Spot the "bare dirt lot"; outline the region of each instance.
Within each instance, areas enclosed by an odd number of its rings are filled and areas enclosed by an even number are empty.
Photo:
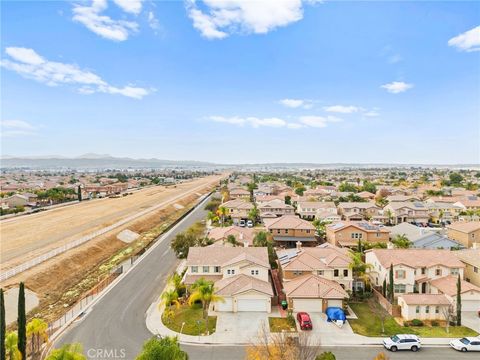
[[[165,207],[171,205],[185,197],[201,192],[207,187],[218,183],[222,176],[211,176],[168,187],[158,186],[142,190],[121,198],[109,198],[82,202],[78,204],[31,215],[5,220],[0,223],[0,258],[2,265],[2,271],[26,261],[64,244],[103,228],[155,205],[166,202]]]

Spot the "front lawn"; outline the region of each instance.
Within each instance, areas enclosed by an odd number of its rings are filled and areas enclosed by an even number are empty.
[[[272,332],[293,331],[291,330],[296,331],[296,325],[294,324],[290,324],[290,323],[287,318],[275,317],[269,317],[269,321],[270,331]]]
[[[436,326],[437,327],[423,326],[410,326],[408,327],[399,325],[392,316],[388,315],[385,320],[385,333],[382,334],[382,329],[380,319],[372,313],[367,303],[351,303],[350,306],[359,319],[349,320],[349,323],[355,333],[366,336],[389,336],[400,333],[408,333],[415,334],[421,337],[455,337],[474,336],[479,335],[473,330],[463,326],[458,327],[454,326],[450,326],[449,333],[447,333],[444,327]]]
[[[165,313],[162,316],[162,323],[170,329],[176,332],[180,332],[182,330],[182,334],[191,335],[202,335],[206,333],[205,325],[205,321],[203,317],[203,313],[201,304],[194,304],[192,307],[187,304],[183,304],[177,309],[173,306],[174,313],[172,317],[166,318]],[[213,316],[209,316],[209,322],[208,327],[210,334],[215,331],[217,318]],[[182,325],[185,322],[182,329]]]

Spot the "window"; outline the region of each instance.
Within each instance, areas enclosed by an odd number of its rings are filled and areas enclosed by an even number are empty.
[[[425,313],[427,313],[428,314],[430,310],[430,307],[427,305],[425,308]]]
[[[322,270],[318,270],[317,273],[317,275],[322,276],[324,275],[324,271]]]
[[[439,312],[439,306],[435,306],[435,313],[438,314]]]
[[[405,279],[405,270],[396,270],[395,273],[395,278],[400,279]]]
[[[280,234],[280,229],[277,229],[277,234]]]
[[[343,272],[343,276],[348,277],[348,269],[344,269]]]
[[[338,277],[339,275],[339,271],[340,270],[336,269],[334,271],[334,277]]]
[[[293,271],[293,274],[296,275],[302,275],[303,273],[303,271]]]
[[[436,277],[437,276],[441,276],[442,274],[442,269],[438,268],[435,270]]]
[[[227,275],[228,274],[234,275],[235,274],[235,270],[233,269],[228,269],[227,271]]]
[[[416,314],[419,314],[420,312],[420,306],[416,306]]]
[[[394,293],[405,293],[406,291],[406,285],[402,284],[394,284]]]
[[[259,274],[259,270],[251,270],[251,275],[258,275]]]
[[[209,266],[203,266],[203,271],[204,273],[208,273],[209,271]]]
[[[285,234],[288,234],[288,229],[285,229]]]
[[[220,267],[219,266],[215,266],[214,268],[214,272],[216,273],[220,273]]]
[[[457,268],[452,268],[451,270],[451,274],[454,275],[458,275],[459,271],[459,269]]]
[[[194,273],[198,273],[198,266],[192,266],[191,268],[191,272]]]
[[[377,239],[378,238],[382,235],[381,234],[377,232],[376,235]]]
[[[310,231],[312,230],[306,230],[306,233],[309,234],[310,234]]]
[[[479,272],[478,267],[474,267],[473,269],[474,273],[478,273]]]
[[[424,275],[426,274],[426,269],[424,266],[421,270],[421,274]]]

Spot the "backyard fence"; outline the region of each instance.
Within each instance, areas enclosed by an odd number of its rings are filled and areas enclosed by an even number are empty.
[[[389,300],[382,295],[379,291],[374,288],[372,288],[373,295],[375,299],[388,313],[394,317],[400,317],[401,315],[401,310],[400,306],[393,304],[391,304]]]

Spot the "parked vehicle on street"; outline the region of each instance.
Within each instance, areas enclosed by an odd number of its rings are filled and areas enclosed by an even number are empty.
[[[452,340],[450,343],[450,345],[453,349],[464,352],[471,351],[480,351],[480,337],[464,337],[464,338]]]
[[[420,340],[417,335],[405,334],[397,334],[383,340],[383,344],[386,349],[395,352],[398,350],[410,350],[416,352],[421,348],[421,344]]]
[[[248,220],[246,224],[247,226],[247,227],[251,228],[255,225],[254,224],[252,220]]]
[[[300,326],[300,329],[303,330],[312,330],[313,327],[311,319],[308,313],[304,312],[299,312],[297,315],[297,320]]]

